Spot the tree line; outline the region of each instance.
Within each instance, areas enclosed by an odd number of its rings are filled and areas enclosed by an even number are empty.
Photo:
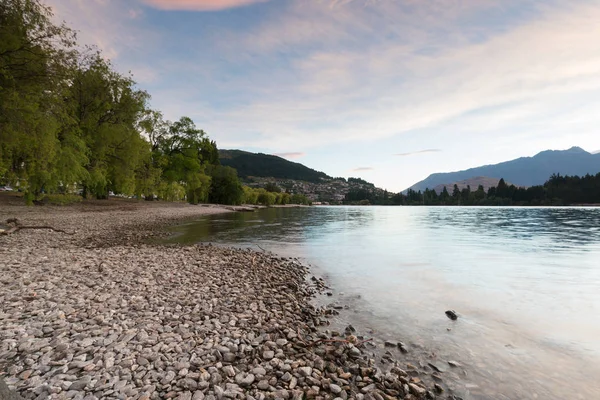
[[[575,176],[562,176],[558,174],[552,175],[544,184],[525,188],[507,184],[504,179],[500,179],[498,185],[487,190],[480,184],[475,191],[469,186],[461,190],[455,183],[450,193],[445,186],[439,195],[435,190],[426,189],[422,192],[410,189],[405,193],[390,194],[386,191],[382,192],[371,190],[355,190],[348,193],[345,200],[346,204],[399,205],[423,205],[508,206],[538,206],[588,204],[600,204],[600,173],[595,175]]]
[[[169,201],[186,200],[191,203],[207,202],[227,204],[254,203],[273,204],[307,200],[291,195],[279,195],[242,187],[235,169],[220,164],[217,146],[188,116],[173,122],[165,119],[161,112],[149,108],[150,94],[138,88],[132,76],[119,73],[97,49],[78,46],[75,32],[65,25],[52,23],[52,11],[39,0],[0,0],[0,184],[9,184],[24,192],[24,197],[29,204],[47,195],[78,193],[87,198],[105,199],[112,193],[133,196],[150,200],[159,198]]]

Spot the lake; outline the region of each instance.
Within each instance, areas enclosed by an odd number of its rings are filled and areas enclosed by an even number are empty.
[[[407,343],[414,352],[426,353],[439,360],[457,360],[464,368],[446,374],[457,381],[457,391],[466,398],[481,399],[600,399],[600,208],[385,207],[312,207],[267,209],[252,213],[237,213],[213,216],[177,227],[175,241],[188,243],[209,242],[261,248],[283,255],[300,257],[313,266],[315,274],[323,275],[335,290],[332,300],[351,306],[342,318],[356,326],[360,332]],[[443,312],[455,309],[460,316],[457,322],[449,320]]]

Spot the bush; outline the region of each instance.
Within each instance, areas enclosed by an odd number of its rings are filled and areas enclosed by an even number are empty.
[[[41,202],[45,204],[57,205],[61,206],[80,202],[84,199],[81,196],[73,194],[49,194],[44,196]]]

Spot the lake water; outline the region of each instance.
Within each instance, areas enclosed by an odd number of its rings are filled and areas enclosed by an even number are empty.
[[[282,255],[302,257],[335,288],[332,300],[351,306],[341,317],[358,327],[361,332],[407,343],[413,353],[429,354],[433,360],[457,360],[464,366],[445,373],[449,379],[457,381],[455,389],[467,399],[600,399],[600,208],[370,207],[312,207],[268,209],[256,212],[212,216],[177,228],[179,242],[214,242],[262,248]],[[443,312],[452,308],[461,315],[457,322],[449,320]]]

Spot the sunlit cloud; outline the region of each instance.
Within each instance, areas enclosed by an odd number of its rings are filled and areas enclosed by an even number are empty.
[[[403,157],[417,155],[422,154],[433,153],[437,153],[442,151],[439,149],[426,149],[424,150],[423,150],[411,152],[400,153],[394,154],[394,156]]]
[[[255,149],[268,154],[287,149],[310,154],[304,159],[330,174],[342,175],[358,164],[388,163],[377,167],[377,179],[385,179],[403,188],[433,172],[461,169],[536,153],[547,148],[600,148],[596,127],[600,124],[600,49],[595,38],[600,37],[600,0],[545,1],[529,0],[421,0],[289,0],[281,1],[227,0],[223,1],[161,0],[44,0],[54,5],[60,20],[74,21],[82,42],[100,45],[122,71],[131,70],[136,80],[152,95],[152,105],[172,121],[187,114],[223,148]],[[168,15],[160,10],[229,11],[216,13],[185,13]],[[434,157],[418,157],[438,148],[445,150]],[[380,157],[394,152],[388,149],[403,149],[396,157]],[[384,142],[390,142],[389,147],[376,147]]]
[[[136,19],[143,15],[143,12],[139,9],[130,9],[128,12],[129,18],[132,19]]]
[[[144,13],[138,5],[129,6],[124,2],[97,0],[84,1],[78,0],[44,0],[52,9],[56,22],[65,21],[69,27],[77,32],[78,45],[82,46],[94,46],[100,50],[104,58],[115,61],[124,55],[133,58],[138,56],[137,51],[148,55],[148,50],[152,48],[154,43],[159,44],[159,33],[155,31],[146,29],[138,24],[143,21]],[[135,65],[119,65],[125,74],[129,71],[136,72]]]
[[[284,158],[295,159],[303,157],[307,154],[303,152],[288,152],[284,153],[276,153],[273,155]]]
[[[577,1],[568,7],[555,7],[527,2],[536,15],[511,21],[502,26],[487,28],[476,21],[486,9],[500,13],[493,2],[475,2],[476,6],[453,9],[449,2],[392,2],[382,1],[364,5],[361,1],[338,5],[333,10],[321,2],[290,2],[288,13],[243,35],[227,34],[227,53],[232,57],[229,61],[247,66],[249,75],[228,81],[227,87],[247,100],[242,105],[221,111],[213,122],[215,131],[232,133],[226,139],[236,146],[286,147],[300,144],[305,149],[342,142],[366,140],[383,139],[419,130],[436,128],[459,118],[464,124],[464,133],[472,136],[483,134],[481,126],[473,122],[475,118],[496,120],[493,129],[507,129],[512,137],[531,134],[524,127],[534,122],[548,126],[554,125],[546,114],[557,116],[565,112],[563,99],[568,95],[600,89],[600,49],[592,38],[600,36],[600,25],[594,22],[600,15],[600,8]],[[473,27],[459,23],[467,18],[475,19]],[[249,136],[241,133],[250,128],[260,134]],[[507,118],[495,118],[497,107]],[[291,52],[294,56],[280,60],[279,55]],[[328,115],[327,124],[323,123],[323,115]],[[285,68],[276,67],[282,61]],[[440,18],[429,18],[430,13]]]
[[[178,10],[201,11],[216,11],[239,7],[246,6],[253,4],[266,2],[271,0],[142,0],[143,3],[153,7],[165,10]]]
[[[359,167],[351,170],[351,172],[360,172],[371,171],[375,169],[371,167]]]

